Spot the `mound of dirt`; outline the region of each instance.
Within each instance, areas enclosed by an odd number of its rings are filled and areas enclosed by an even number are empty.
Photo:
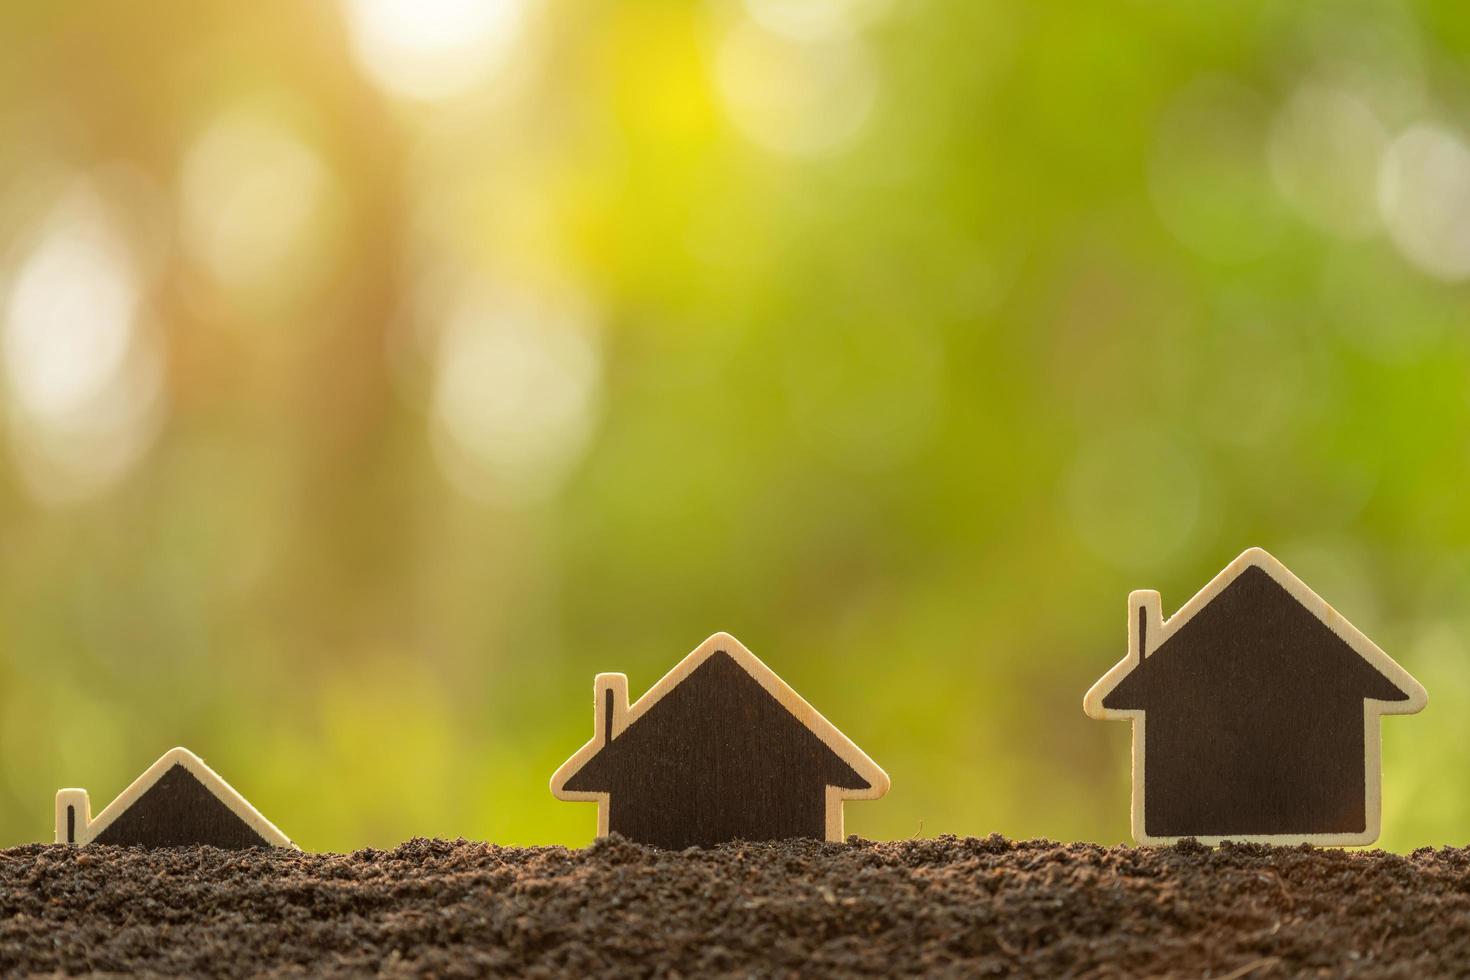
[[[1470,969],[1470,850],[1422,850],[1411,855],[1238,845],[1149,849],[949,837],[886,843],[733,845],[706,851],[658,852],[613,838],[584,850],[504,848],[482,843],[415,840],[390,851],[325,854],[28,846],[0,852],[0,969],[5,973],[146,972],[184,974],[641,976],[780,975],[1150,976],[1263,978],[1289,975],[1387,977],[1465,976]]]

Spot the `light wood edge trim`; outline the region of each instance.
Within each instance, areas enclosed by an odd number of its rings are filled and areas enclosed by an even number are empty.
[[[1375,843],[1381,832],[1382,805],[1380,717],[1384,715],[1413,714],[1427,706],[1427,692],[1417,680],[1271,554],[1260,548],[1248,548],[1166,621],[1161,621],[1160,593],[1149,590],[1135,591],[1129,595],[1128,653],[1087,691],[1083,703],[1085,714],[1096,719],[1133,721],[1130,825],[1133,838],[1142,845],[1176,844],[1181,837],[1154,837],[1146,834],[1144,780],[1146,727],[1143,710],[1106,709],[1101,702],[1140,661],[1137,632],[1140,608],[1146,612],[1148,644],[1143,656],[1149,656],[1251,565],[1262,569],[1364,659],[1410,697],[1403,701],[1364,700],[1365,830],[1358,834],[1287,835],[1237,835],[1195,838],[1204,844],[1214,845],[1227,840],[1285,845],[1360,846]]]
[[[627,705],[627,677],[622,674],[599,674],[594,686],[595,720],[602,721],[601,706],[595,703],[608,683],[615,685],[614,736],[643,715],[718,650],[726,652],[773,697],[870,785],[864,791],[827,786],[825,830],[827,841],[845,841],[842,807],[843,801],[878,799],[887,793],[892,783],[886,772],[733,636],[723,632],[714,634],[689,653],[632,705]],[[550,782],[551,793],[556,799],[599,803],[598,836],[608,835],[609,793],[568,791],[563,787],[603,745],[602,725],[598,724],[593,736],[553,773]]]
[[[75,844],[89,844],[176,764],[182,766],[199,780],[204,786],[271,846],[300,850],[296,845],[196,755],[184,747],[175,747],[167,752],[139,776],[94,818],[90,816],[90,801],[86,790],[64,789],[58,792],[56,810],[56,843],[66,843],[65,808],[68,802],[79,806],[76,817]]]

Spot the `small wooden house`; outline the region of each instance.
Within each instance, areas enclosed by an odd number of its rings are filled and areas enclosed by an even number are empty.
[[[799,837],[843,841],[843,801],[880,798],[890,786],[885,772],[732,636],[717,633],[686,657],[635,703],[629,706],[626,675],[598,674],[595,683],[595,735],[551,778],[552,793],[560,799],[598,802],[600,836],[614,832],[636,841],[667,848],[712,845],[738,839],[754,841]]]
[[[226,849],[296,846],[197,756],[185,748],[175,748],[166,753],[95,817],[91,816],[89,795],[85,789],[63,789],[56,794],[56,843],[135,845],[154,847],[205,845]]]

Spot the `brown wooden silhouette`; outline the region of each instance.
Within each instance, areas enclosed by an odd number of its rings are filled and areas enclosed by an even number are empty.
[[[1141,842],[1169,841],[1184,837],[1315,841],[1319,843],[1365,843],[1377,838],[1379,815],[1378,714],[1418,711],[1426,699],[1419,684],[1265,552],[1252,548],[1166,624],[1159,621],[1158,593],[1136,592],[1130,601],[1131,654],[1090,691],[1084,705],[1095,717],[1127,717],[1135,720],[1134,832]]]
[[[597,735],[553,777],[552,791],[562,799],[596,799],[600,804],[599,833],[615,832],[636,841],[666,848],[709,846],[733,840],[770,840],[797,837],[840,840],[842,799],[873,798],[887,790],[887,776],[731,637],[718,634],[688,657],[634,706],[627,707],[626,677],[600,674],[596,688]]]
[[[153,847],[207,845],[227,849],[294,845],[197,757],[183,748],[177,748],[164,755],[94,819],[86,790],[61,790],[57,796],[57,843],[91,843]]]
[[[226,849],[237,849],[269,845],[263,836],[255,831],[181,765],[176,764],[93,839],[93,843],[155,847],[203,844]]]

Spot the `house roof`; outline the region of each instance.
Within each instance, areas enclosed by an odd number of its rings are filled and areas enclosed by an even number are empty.
[[[1380,714],[1414,713],[1423,707],[1428,697],[1421,684],[1268,552],[1254,547],[1242,553],[1167,621],[1162,620],[1159,593],[1140,590],[1129,595],[1129,652],[1092,687],[1084,698],[1084,710],[1094,718],[1131,717],[1139,713],[1135,704],[1122,707],[1106,704],[1110,696],[1148,660],[1195,620],[1244,575],[1263,573],[1377,674],[1387,686],[1363,672],[1360,688],[1364,697],[1374,701]]]
[[[872,784],[760,686],[759,682],[723,650],[707,658],[635,723],[627,725],[611,742],[606,742],[563,787],[572,791],[611,791],[632,786],[650,787],[659,783],[683,786],[686,792],[703,786],[714,792],[723,784],[752,780],[764,783],[781,773],[780,783],[788,792],[829,786],[847,790],[868,790]]]
[[[164,754],[86,825],[87,839],[95,839],[102,834],[176,766],[183,768],[270,846],[295,848],[290,839],[270,822],[194,753],[183,747],[175,747]]]
[[[771,696],[780,706],[858,776],[863,786],[843,786],[839,791],[842,799],[875,799],[885,794],[891,784],[887,774],[869,757],[736,639],[725,632],[713,635],[682,660],[620,716],[613,743],[620,741],[618,736],[655,708],[661,701],[713,657],[724,654]],[[605,747],[603,731],[599,731],[552,775],[551,786],[552,794],[563,800],[603,801],[606,792],[570,789],[567,784]],[[598,687],[599,697],[604,688],[606,675],[600,675]],[[626,678],[615,674],[626,697]]]

